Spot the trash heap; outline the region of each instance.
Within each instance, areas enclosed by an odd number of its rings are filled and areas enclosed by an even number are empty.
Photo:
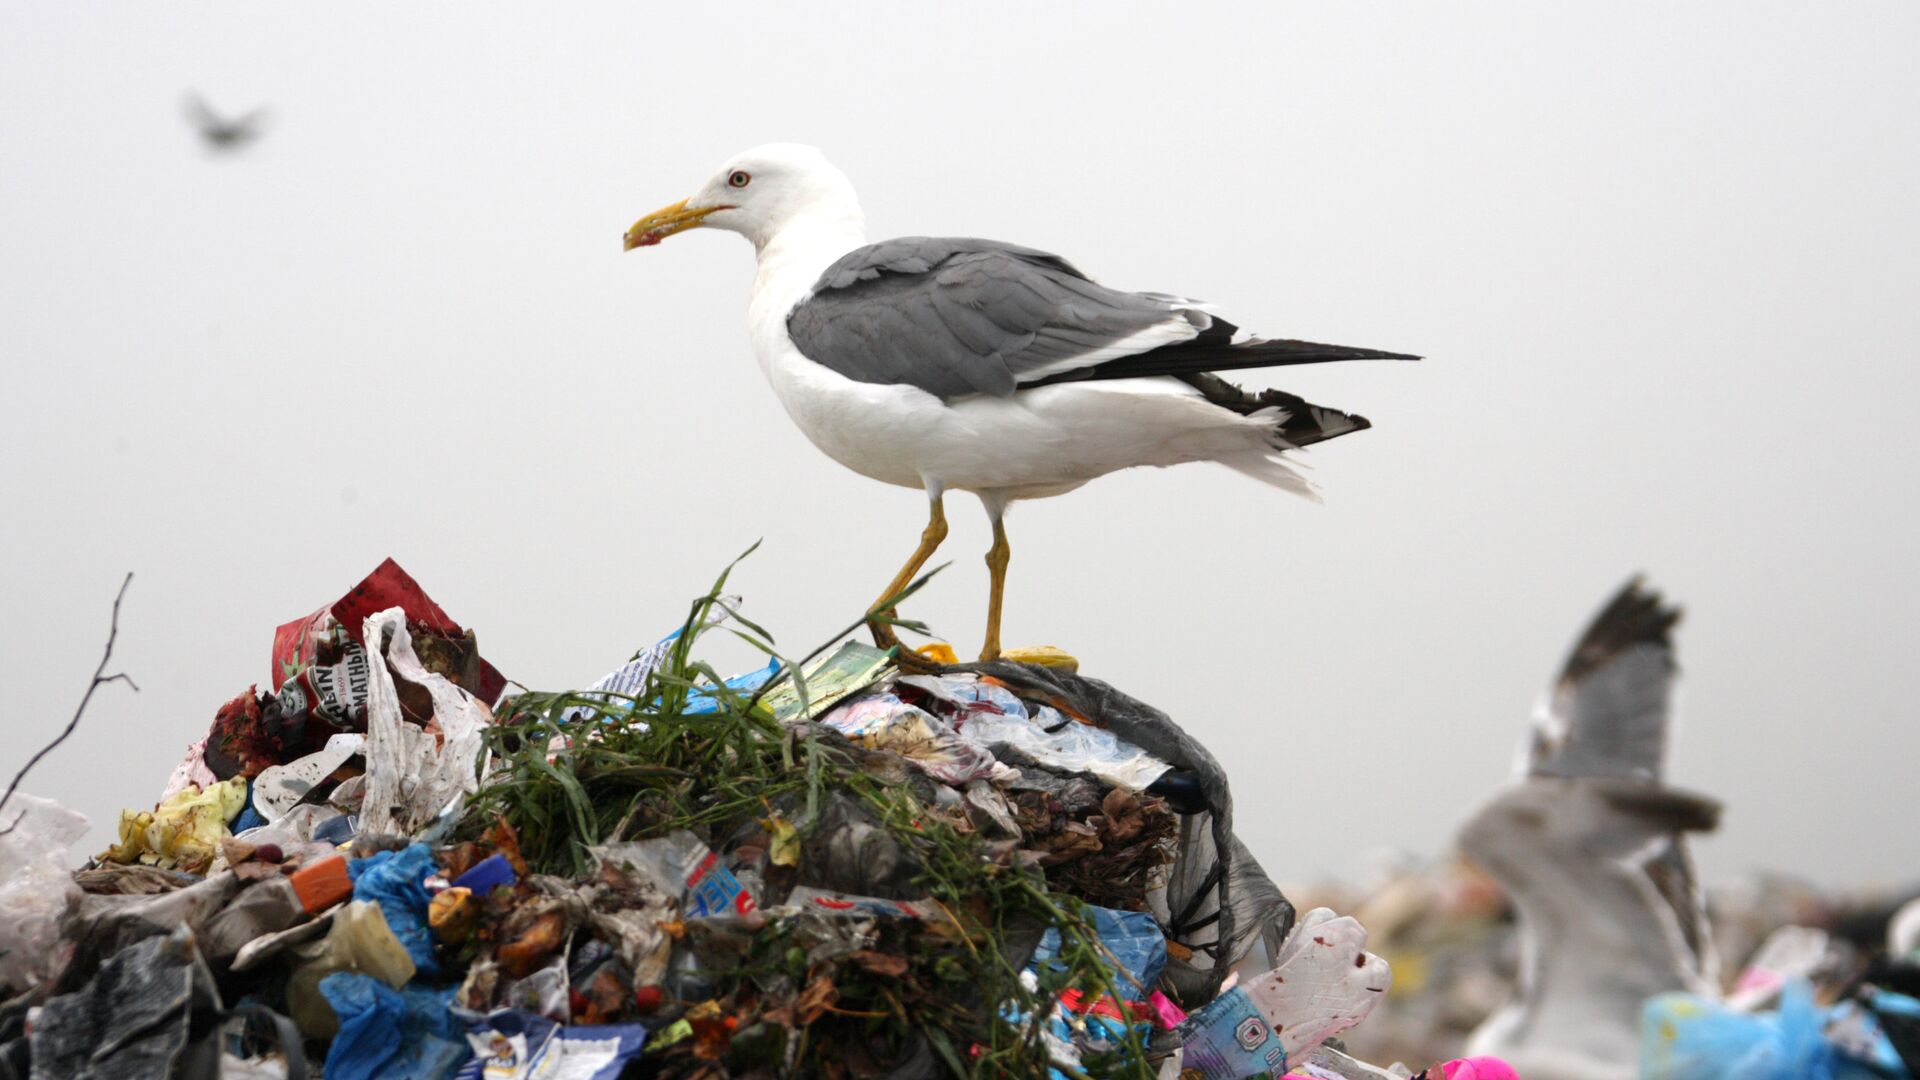
[[[1074,670],[1070,658],[964,666],[846,640],[789,662],[717,582],[674,631],[584,692],[513,692],[476,643],[390,559],[337,602],[276,630],[270,681],[223,704],[151,807],[125,810],[113,846],[75,872],[66,853],[87,823],[51,801],[14,794],[0,841],[0,1077],[532,1077],[1090,1077],[1395,1076],[1347,1058],[1327,1041],[1362,1020],[1390,980],[1358,922],[1318,909],[1300,918],[1232,830],[1232,801],[1219,763],[1168,716]],[[728,679],[699,659],[699,637],[719,627],[764,649],[766,667]],[[1510,1076],[1497,1061],[1434,1066],[1434,1079]]]
[[[1855,1005],[1826,1009],[1850,1001],[1864,1004],[1884,1026],[1889,1045],[1906,1056],[1904,1070],[1878,1074],[1910,1077],[1920,1065],[1920,1005],[1901,1005],[1893,995],[1920,987],[1920,888],[1827,893],[1797,879],[1767,874],[1708,891],[1722,1002],[1757,1020],[1747,1028],[1756,1040],[1791,992],[1795,1003],[1785,1019],[1804,1024],[1810,1002],[1834,1030],[1836,1051],[1863,1044]],[[1394,988],[1374,1013],[1345,1040],[1351,1053],[1369,1060],[1431,1060],[1459,1051],[1482,1022],[1516,993],[1521,951],[1513,909],[1491,880],[1465,860],[1451,857],[1398,866],[1368,889],[1337,882],[1286,886],[1290,899],[1351,912],[1369,930],[1369,946],[1392,964]],[[1642,1013],[1651,1035],[1642,1051],[1665,1056],[1664,1076],[1713,1076],[1697,1053],[1675,1065],[1660,1036],[1680,1033],[1689,1023],[1671,1024],[1673,1000]],[[1712,1018],[1722,1010],[1697,999],[1676,1009],[1683,1022],[1698,1015],[1710,1033],[1739,1030]],[[1911,909],[1903,936],[1896,916]],[[1820,1052],[1820,1042],[1809,1039],[1802,1049]],[[1884,1057],[1884,1047],[1853,1057]]]

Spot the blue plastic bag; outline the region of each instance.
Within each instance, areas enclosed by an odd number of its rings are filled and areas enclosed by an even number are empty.
[[[354,883],[354,899],[377,903],[390,929],[406,949],[421,974],[433,974],[440,971],[434,955],[434,942],[428,920],[429,897],[423,880],[437,869],[430,850],[425,844],[414,844],[399,852],[381,852],[367,858],[350,860],[348,870]]]
[[[398,992],[371,976],[355,972],[335,972],[320,981],[319,987],[341,1024],[328,1051],[324,1074],[327,1080],[437,1080],[451,1076],[473,1053],[458,1031],[450,1011],[457,988],[433,989],[410,986]]]
[[[1684,993],[1663,994],[1648,1000],[1642,1011],[1640,1069],[1641,1080],[1836,1080],[1854,1073],[1840,1071],[1840,1057],[1823,1035],[1824,1015],[1813,1003],[1810,987],[1804,980],[1792,980],[1784,987],[1779,1012],[1752,1014],[1732,1011],[1717,1002]]]
[[[237,835],[249,829],[269,824],[254,806],[253,801],[254,781],[249,779],[247,799],[240,813],[229,826],[230,833]]]

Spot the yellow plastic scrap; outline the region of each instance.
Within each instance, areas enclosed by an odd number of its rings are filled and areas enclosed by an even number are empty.
[[[128,809],[122,811],[118,829],[118,842],[99,857],[104,861],[125,864],[137,862],[146,848],[146,830],[154,822],[154,814],[150,811],[139,811]]]
[[[1004,650],[1001,658],[1011,661],[1037,665],[1064,671],[1073,675],[1079,671],[1079,662],[1074,656],[1055,646],[1031,646]]]
[[[795,866],[799,864],[801,849],[797,828],[778,813],[761,821],[769,831],[771,836],[769,855],[772,864],[782,866]]]
[[[666,1027],[650,1038],[647,1044],[649,1052],[675,1044],[691,1037],[693,1033],[691,1025],[687,1019],[683,1018]]]
[[[937,663],[944,664],[958,664],[958,657],[951,645],[943,642],[931,642],[920,646],[915,651],[921,655]]]
[[[215,860],[220,842],[230,836],[227,826],[243,809],[249,792],[246,777],[237,776],[202,789],[192,784],[152,811],[123,810],[119,830],[119,842],[101,857],[120,864],[138,862],[196,873],[204,872]]]

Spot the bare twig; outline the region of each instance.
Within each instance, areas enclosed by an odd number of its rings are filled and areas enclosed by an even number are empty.
[[[84,694],[70,721],[58,736],[32,756],[12,780],[4,794],[0,794],[0,808],[4,807],[31,769],[69,737],[76,729],[87,706],[96,690],[103,685],[115,682],[123,682],[137,692],[139,688],[129,676],[123,672],[108,675],[104,673],[110,661],[118,632],[118,618],[122,600],[133,575],[130,571],[123,580],[113,603],[109,634],[102,657]],[[0,835],[12,832],[24,816],[24,810]]]

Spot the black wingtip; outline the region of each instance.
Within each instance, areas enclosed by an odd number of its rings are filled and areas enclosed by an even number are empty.
[[[1426,359],[1421,355],[1362,348],[1355,348],[1350,359],[1403,361],[1416,362]]]
[[[1290,339],[1266,339],[1256,338],[1233,347],[1251,354],[1263,356],[1270,364],[1279,365],[1357,360],[1382,360],[1415,361],[1422,360],[1421,356],[1362,347],[1344,346]]]
[[[1650,643],[1671,650],[1671,631],[1683,616],[1680,608],[1667,604],[1661,594],[1645,585],[1644,576],[1636,574],[1624,584],[1589,625],[1567,660],[1561,675],[1562,683],[1575,682],[1632,646]]]

